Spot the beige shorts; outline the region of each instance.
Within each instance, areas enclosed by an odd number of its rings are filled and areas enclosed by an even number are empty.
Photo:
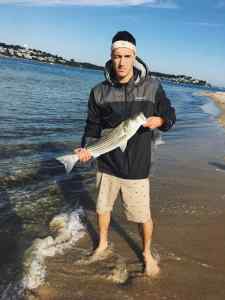
[[[143,223],[151,219],[150,204],[150,183],[149,178],[133,180],[134,179],[124,179],[113,176],[105,173],[97,172],[96,178],[97,196],[97,200],[96,209],[98,213],[102,213],[111,212],[116,199],[120,192],[123,206],[127,219],[134,222]]]

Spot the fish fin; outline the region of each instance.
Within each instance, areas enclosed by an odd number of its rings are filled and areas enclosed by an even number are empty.
[[[79,159],[78,155],[74,154],[70,154],[72,155],[66,155],[55,158],[62,163],[63,164],[64,164],[66,171],[67,174],[70,173],[70,172]]]
[[[123,144],[119,146],[122,152],[124,152],[125,151],[127,146],[127,142],[123,143]]]

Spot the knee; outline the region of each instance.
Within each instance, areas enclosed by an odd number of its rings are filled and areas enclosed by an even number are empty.
[[[154,223],[151,217],[149,220],[149,224],[153,227],[154,225]]]
[[[154,223],[151,217],[147,220],[147,221],[143,223],[143,225],[148,227],[153,228],[154,227]]]
[[[146,224],[151,224],[153,227],[154,223],[153,220],[151,216],[150,214],[150,216],[148,215],[144,221],[141,223]]]

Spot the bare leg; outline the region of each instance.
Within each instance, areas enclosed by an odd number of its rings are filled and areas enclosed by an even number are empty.
[[[112,254],[112,252],[110,248],[109,250],[108,243],[108,231],[110,222],[111,214],[110,212],[108,213],[97,214],[98,221],[99,235],[99,243],[93,254],[91,256],[89,262],[93,262],[107,258],[108,256]]]
[[[146,222],[141,224],[141,228],[143,244],[143,254],[145,265],[145,274],[149,276],[153,277],[159,274],[160,270],[156,260],[153,257],[151,251],[151,246],[153,227],[153,223],[151,219],[150,220]]]
[[[85,259],[81,259],[76,262],[78,264],[88,264],[96,262],[104,259],[108,257],[112,254],[112,249],[108,247],[108,231],[110,222],[111,214],[112,213],[104,213],[102,214],[97,214],[98,225],[99,231],[99,242],[97,247],[94,251],[89,257]]]
[[[99,235],[99,242],[98,246],[95,251],[104,251],[108,246],[108,233],[110,221],[111,215],[110,213],[103,213],[101,214],[97,214],[98,221]]]

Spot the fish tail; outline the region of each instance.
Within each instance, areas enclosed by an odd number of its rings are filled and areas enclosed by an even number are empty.
[[[63,165],[64,163],[65,169],[67,174],[69,174],[72,169],[79,159],[78,155],[74,154],[70,154],[72,155],[66,155],[55,158],[62,163]]]

